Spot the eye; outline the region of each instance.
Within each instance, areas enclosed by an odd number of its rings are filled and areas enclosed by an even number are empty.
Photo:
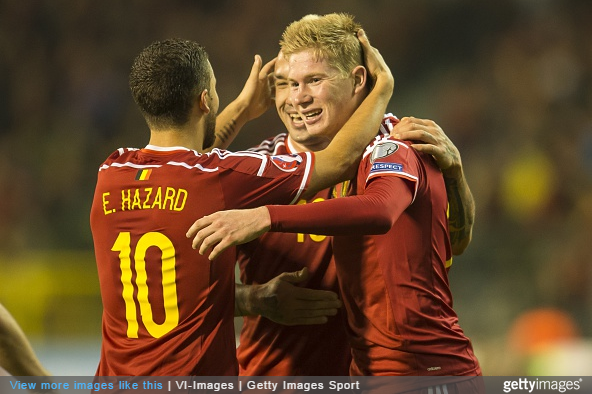
[[[288,84],[286,81],[276,81],[275,84],[276,89],[280,89],[285,88],[289,85]]]

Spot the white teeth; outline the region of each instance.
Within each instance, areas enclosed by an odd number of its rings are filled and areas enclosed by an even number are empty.
[[[317,110],[306,114],[303,116],[307,119],[309,119],[319,115],[322,111],[321,110]],[[298,114],[289,114],[292,120],[297,121],[301,121],[304,119]]]
[[[319,110],[317,111],[316,111],[306,114],[306,118],[309,119],[320,114],[322,112]]]

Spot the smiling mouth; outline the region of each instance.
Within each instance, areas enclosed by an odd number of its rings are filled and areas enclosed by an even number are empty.
[[[300,114],[297,113],[293,114],[289,114],[290,118],[295,122],[302,122],[307,120],[311,120],[315,118],[319,115],[321,114],[322,110],[318,109],[320,110],[315,110],[304,114],[304,118],[302,118]]]

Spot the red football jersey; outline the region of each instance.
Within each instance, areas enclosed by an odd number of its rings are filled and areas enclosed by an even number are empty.
[[[447,263],[451,255],[448,231],[446,190],[441,172],[431,156],[418,153],[406,143],[392,138],[379,136],[366,150],[351,190],[352,198],[335,199],[322,204],[288,208],[269,206],[273,231],[309,231],[321,234],[333,234],[334,254],[341,292],[346,309],[353,357],[350,373],[354,375],[480,375],[481,371],[470,342],[458,324],[458,318],[452,307],[452,296],[449,288]],[[362,232],[375,235],[349,235]]]
[[[245,376],[337,376],[348,375],[351,353],[347,339],[345,319],[341,311],[336,316],[330,317],[326,324],[315,325],[288,326],[279,324],[260,316],[252,316],[244,317],[238,350],[239,374]],[[300,286],[339,292],[329,236],[308,234],[267,233],[261,237],[247,244],[238,246],[238,258],[241,280],[245,284],[258,284],[265,283],[284,272],[293,272],[308,266],[309,280]],[[284,133],[265,141],[251,150],[272,155],[295,153],[285,132]],[[297,204],[307,204],[325,200],[331,198],[329,189],[320,192],[308,201],[301,199]]]
[[[413,200],[386,234],[363,236],[334,236],[334,251],[344,303],[348,311],[348,321],[352,337],[353,359],[351,373],[355,375],[469,375],[480,374],[480,369],[469,340],[460,328],[457,315],[453,309],[447,273],[446,262],[451,256],[448,231],[447,208],[447,196],[443,178],[439,169],[431,156],[419,153],[404,142],[385,137],[379,138],[366,151],[360,164],[356,181],[352,189],[356,195],[363,195],[370,182],[389,182],[396,177],[406,179],[413,192]]]
[[[235,349],[234,318],[234,270],[236,259],[235,249],[229,249],[212,262],[192,248],[185,234],[196,219],[219,210],[254,207],[271,202],[287,204],[296,202],[307,185],[314,158],[311,153],[289,156],[269,156],[252,152],[232,153],[215,149],[207,155],[183,148],[163,148],[148,146],[144,149],[120,149],[112,154],[100,168],[90,217],[103,305],[103,341],[97,375],[173,376],[208,375],[213,376],[234,375],[238,373]]]

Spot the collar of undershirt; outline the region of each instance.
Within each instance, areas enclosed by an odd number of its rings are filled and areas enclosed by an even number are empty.
[[[169,154],[178,151],[190,151],[190,149],[181,146],[165,147],[164,147],[148,144],[146,147],[141,150],[143,152],[153,154]]]

